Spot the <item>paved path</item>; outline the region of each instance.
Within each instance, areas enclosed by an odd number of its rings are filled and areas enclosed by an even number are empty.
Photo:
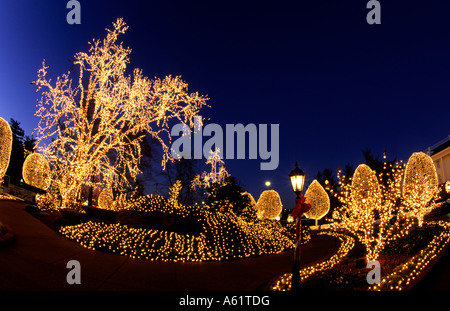
[[[0,220],[8,225],[17,237],[15,243],[0,250],[0,290],[178,290],[247,291],[256,290],[267,281],[282,274],[291,272],[293,257],[293,251],[247,259],[223,262],[183,263],[149,261],[89,250],[63,237],[23,210],[24,204],[7,201],[0,201]],[[337,249],[340,243],[330,236],[316,236],[302,248],[302,267],[331,256]],[[67,262],[72,259],[79,260],[81,267],[81,285],[67,285],[66,276],[69,271],[66,267]]]

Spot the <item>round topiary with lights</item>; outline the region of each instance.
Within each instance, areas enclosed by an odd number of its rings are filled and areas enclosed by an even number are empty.
[[[282,205],[280,197],[278,193],[274,190],[267,190],[263,191],[257,203],[256,202],[257,217],[260,219],[275,219],[281,213],[282,209]]]
[[[0,117],[0,182],[2,182],[4,176],[9,165],[10,158],[12,146],[12,132],[10,127],[7,121]]]
[[[28,155],[24,162],[23,167],[23,178],[26,183],[40,189],[46,190],[50,185],[50,167],[47,161],[42,154],[37,153],[33,153]]]
[[[413,213],[413,216],[417,217],[420,223],[425,213],[430,212],[425,207],[434,197],[438,190],[438,180],[436,170],[433,161],[430,156],[422,152],[417,152],[412,154],[407,163],[405,170],[403,185],[403,198],[406,202],[407,208],[405,208],[405,212],[409,213]]]
[[[307,217],[315,220],[317,226],[317,221],[324,217],[328,212],[330,208],[330,200],[328,195],[325,190],[320,183],[315,179],[309,186],[305,194],[305,203],[311,204],[311,209],[304,215]]]
[[[112,190],[108,188],[106,188],[102,190],[98,198],[98,204],[99,208],[106,209],[112,209],[114,200],[114,198]]]
[[[354,173],[352,181],[351,198],[353,208],[360,209],[366,209],[371,210],[376,208],[380,206],[381,202],[381,193],[377,177],[374,171],[368,166],[364,164],[360,164],[357,168]]]

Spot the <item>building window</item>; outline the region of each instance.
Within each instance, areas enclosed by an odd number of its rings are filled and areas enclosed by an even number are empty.
[[[437,170],[438,169],[440,168],[440,160],[437,160],[436,163]]]

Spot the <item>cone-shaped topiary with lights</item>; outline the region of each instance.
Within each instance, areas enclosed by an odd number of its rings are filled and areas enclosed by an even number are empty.
[[[327,214],[330,208],[330,200],[328,195],[325,190],[317,180],[314,180],[309,186],[305,194],[305,203],[311,204],[311,209],[304,215],[307,217],[315,220],[317,227],[317,222]]]

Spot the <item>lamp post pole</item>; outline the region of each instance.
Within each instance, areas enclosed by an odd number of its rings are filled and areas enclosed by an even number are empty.
[[[301,218],[302,214],[308,211],[311,205],[304,203],[305,198],[301,194],[304,185],[306,174],[302,170],[298,168],[298,163],[296,163],[295,169],[291,171],[289,175],[293,189],[293,190],[296,195],[296,204],[294,209],[291,215],[295,219],[296,223],[296,231],[295,246],[291,288],[293,291],[297,290],[300,282],[300,263],[301,241]]]
[[[296,235],[295,244],[294,259],[292,275],[292,279],[291,290],[294,291],[298,289],[300,281],[300,255],[301,233],[301,224],[300,217],[296,217],[295,222],[296,220]],[[297,194],[296,205],[297,203],[297,199],[300,199],[300,193]]]

